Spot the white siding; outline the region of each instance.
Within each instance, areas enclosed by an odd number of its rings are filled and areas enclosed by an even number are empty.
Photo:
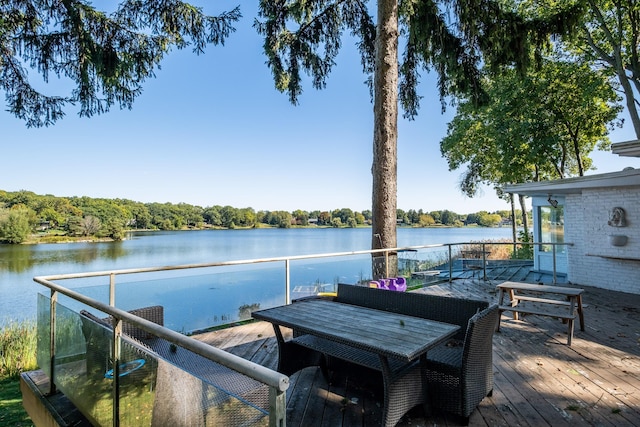
[[[582,189],[582,194],[567,195],[565,201],[565,241],[574,243],[569,249],[568,281],[580,285],[592,286],[626,292],[640,294],[640,187],[622,188]],[[626,213],[626,227],[615,227],[608,225],[611,210],[615,207],[622,207]],[[610,244],[609,237],[613,234],[621,234],[629,237],[626,246],[617,247]],[[613,259],[607,257],[623,258]]]

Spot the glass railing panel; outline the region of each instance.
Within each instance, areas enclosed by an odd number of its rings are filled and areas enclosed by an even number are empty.
[[[436,247],[402,251],[399,254],[399,271],[406,275],[416,272],[425,271],[439,271],[448,269],[449,257],[449,250],[448,246],[440,246]],[[455,257],[455,251],[452,255]]]
[[[204,425],[245,426],[269,426],[269,417],[267,412],[255,406],[251,401],[252,395],[238,396],[223,391],[212,385],[203,382],[203,392],[206,397],[206,401],[207,408]],[[267,397],[268,390],[264,385],[259,392]]]
[[[110,358],[113,338],[110,330],[106,327],[81,317],[80,314],[60,304],[56,304],[56,351],[54,372],[55,384],[94,425],[103,426],[112,425],[113,413],[113,390],[111,381],[105,378],[105,374],[110,368]]]
[[[403,250],[398,253],[398,269],[399,275],[406,278],[408,289],[414,289],[423,285],[448,279],[449,275],[449,251],[448,246],[438,246],[438,247]],[[454,259],[452,267],[455,270],[460,267],[456,265],[456,252],[452,253]]]
[[[158,369],[158,358],[142,345],[132,341],[127,337],[123,337],[121,348],[119,376],[119,412],[120,426],[151,426],[154,418],[154,409],[156,405],[156,398],[157,388],[156,381]],[[114,370],[112,367],[102,375],[113,388]],[[161,422],[154,425],[166,425]]]
[[[215,362],[209,360],[182,347],[176,346],[162,339],[153,339],[146,342],[155,353],[162,356],[158,361],[155,387],[156,391],[153,413],[153,425],[178,425],[253,426],[268,425],[268,386]]]
[[[336,257],[296,260],[290,261],[290,274],[291,298],[294,299],[323,292],[335,292],[338,283],[354,284],[368,282],[371,278],[371,269],[372,257],[368,254],[356,255]]]
[[[116,306],[121,309],[128,310],[154,305],[162,305],[164,309],[164,326],[177,332],[188,333],[235,322],[250,319],[250,312],[255,309],[284,304],[285,300],[285,275],[284,262],[242,266],[220,267],[216,269],[202,269],[194,270],[202,274],[194,275],[194,271],[189,271],[190,275],[185,274],[179,275],[169,271],[167,276],[147,280],[123,282],[120,277],[116,285]],[[105,293],[106,285],[91,287],[83,287],[80,292],[88,297],[101,299]]]
[[[113,426],[114,378],[118,374],[119,423],[124,426],[176,425],[268,425],[268,387],[262,383],[162,339],[149,335],[141,342],[126,335],[122,336],[118,370],[114,369],[112,361],[113,331],[103,314],[94,309],[88,309],[89,313],[82,315],[60,304],[56,304],[55,332],[56,340],[56,351],[53,376],[58,389],[96,426]],[[38,301],[39,313],[39,344],[38,351],[41,367],[49,366],[48,349],[50,299],[41,294]]]
[[[42,294],[38,293],[37,300],[37,344],[36,357],[38,365],[49,378],[51,378],[50,359],[51,361],[50,344],[50,313],[50,298],[49,298]]]

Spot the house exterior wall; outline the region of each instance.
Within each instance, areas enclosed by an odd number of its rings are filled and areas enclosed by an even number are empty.
[[[581,194],[570,194],[565,197],[565,241],[574,243],[568,249],[568,280],[574,284],[597,287],[632,293],[640,294],[640,187],[622,188],[583,189]],[[613,207],[622,207],[626,213],[626,227],[615,227],[608,224]],[[614,234],[625,235],[628,239],[627,245],[619,247],[612,245],[609,239]]]

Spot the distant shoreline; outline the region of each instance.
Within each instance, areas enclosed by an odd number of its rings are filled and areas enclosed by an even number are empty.
[[[31,235],[30,239],[20,244],[25,245],[67,243],[97,243],[112,242],[117,240],[107,237],[77,236],[78,237],[55,234],[43,235],[41,234]],[[279,227],[264,225],[257,227],[236,227],[232,228],[218,227],[186,228],[178,230],[140,229],[131,229],[126,231],[126,233],[139,232],[148,232],[150,233],[168,231],[191,231],[214,230],[240,230],[263,229],[278,229]],[[435,225],[423,227],[405,226],[400,225],[398,228],[408,229],[409,228],[424,229],[463,228],[510,228],[510,226],[482,227],[477,225],[466,225],[458,227],[450,225],[443,225]],[[309,225],[307,226],[293,226],[287,229],[325,229],[336,228],[331,226],[325,226]],[[371,225],[360,225],[355,228],[371,228]],[[338,227],[346,229],[351,227]]]

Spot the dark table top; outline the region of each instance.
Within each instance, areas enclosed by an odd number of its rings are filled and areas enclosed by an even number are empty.
[[[425,353],[431,348],[446,340],[458,331],[459,326],[420,318],[331,301],[316,299],[310,299],[283,306],[253,312],[252,316],[257,319],[267,321],[273,324],[293,328],[301,332],[310,334],[389,357],[393,357],[407,361],[411,361]]]

